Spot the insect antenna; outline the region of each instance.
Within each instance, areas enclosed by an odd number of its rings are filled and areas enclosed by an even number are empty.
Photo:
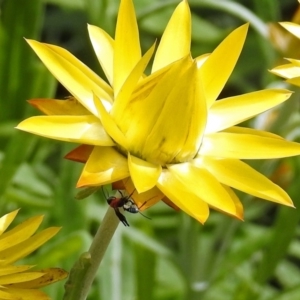
[[[140,214],[144,217],[150,220],[153,220],[151,218],[145,215],[139,211]]]
[[[147,216],[142,213],[141,213],[140,209],[149,201],[145,201],[139,208],[138,206],[139,211],[138,212],[144,217],[150,220],[151,220],[151,218]]]

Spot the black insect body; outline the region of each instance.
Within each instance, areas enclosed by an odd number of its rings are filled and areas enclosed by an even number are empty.
[[[121,213],[119,209],[122,208],[126,211],[132,213],[139,213],[143,215],[144,217],[149,218],[145,216],[138,210],[140,209],[131,198],[131,197],[134,192],[132,192],[129,196],[125,196],[119,191],[121,195],[120,199],[114,196],[110,196],[107,200],[107,203],[114,209],[116,214],[119,219],[124,225],[125,226],[130,226],[125,216]]]
[[[128,200],[125,204],[124,202],[123,208],[126,212],[127,211],[131,213],[138,213],[140,212],[138,207],[137,206],[133,201],[134,200],[128,199]]]

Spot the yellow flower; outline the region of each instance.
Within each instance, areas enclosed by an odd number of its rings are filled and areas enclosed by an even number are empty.
[[[271,72],[286,79],[287,82],[295,85],[300,86],[300,60],[295,59],[291,58],[287,58],[288,64],[285,64],[277,67],[271,70]],[[300,25],[290,22],[281,22],[279,24],[295,36],[300,39]]]
[[[288,90],[268,89],[216,101],[235,66],[243,46],[247,31],[247,24],[236,29],[211,53],[192,59],[190,55],[191,31],[191,16],[187,1],[182,1],[175,10],[164,32],[157,49],[150,74],[146,75],[144,71],[154,52],[154,45],[142,57],[139,39],[139,34],[132,0],[121,0],[114,40],[102,29],[88,25],[90,38],[98,59],[107,78],[108,84],[64,49],[35,41],[27,41],[46,66],[71,94],[71,98],[65,100],[35,99],[30,103],[48,115],[29,118],[18,125],[19,129],[49,138],[83,144],[70,153],[67,158],[83,162],[85,166],[78,182],[78,187],[99,186],[110,183],[122,182],[128,192],[137,191],[132,195],[136,203],[146,208],[163,198],[166,203],[179,208],[203,223],[208,217],[210,207],[241,219],[243,215],[243,207],[231,187],[264,199],[291,206],[292,202],[285,191],[240,159],[270,159],[300,154],[300,145],[286,140],[274,134],[253,129],[234,126],[287,100],[291,94]]]
[[[48,228],[38,233],[35,233],[42,221],[43,216],[39,216],[31,218],[18,225],[11,230],[6,232],[5,231],[14,219],[18,212],[17,210],[7,214],[0,218],[0,299],[23,300],[36,300],[51,299],[44,293],[38,289],[42,287],[63,279],[67,276],[67,272],[61,269],[56,268],[52,268],[34,271],[29,270],[35,266],[27,265],[14,265],[15,262],[25,257],[34,251],[51,238],[60,230],[56,227]]]

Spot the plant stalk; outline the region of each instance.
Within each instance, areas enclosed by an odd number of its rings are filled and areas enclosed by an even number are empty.
[[[73,267],[70,273],[69,279],[65,285],[65,290],[64,300],[86,300],[90,289],[96,275],[101,262],[103,258],[107,248],[110,242],[119,223],[119,220],[116,216],[114,210],[109,206],[108,209],[98,230],[90,247],[88,252],[83,253]]]

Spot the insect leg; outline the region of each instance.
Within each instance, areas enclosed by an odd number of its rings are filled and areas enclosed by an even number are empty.
[[[128,222],[127,221],[126,217],[120,212],[118,208],[114,208],[116,214],[120,221],[122,222],[124,226],[128,226],[128,227],[130,226]]]

